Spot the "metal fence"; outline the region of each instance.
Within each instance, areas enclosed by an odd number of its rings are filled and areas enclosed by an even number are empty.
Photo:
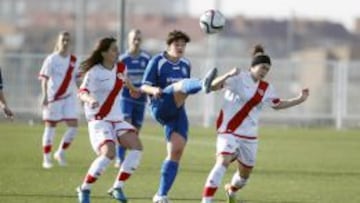
[[[268,124],[277,124],[296,125],[317,126],[322,125],[335,127],[339,129],[346,127],[360,127],[360,96],[358,88],[360,87],[360,62],[309,61],[281,60],[274,60],[272,68],[267,78],[275,87],[278,93],[281,98],[288,98],[296,96],[303,86],[310,88],[311,94],[307,102],[293,108],[285,110],[277,111],[270,109],[265,109],[261,117],[261,122]],[[40,96],[40,84],[37,78],[38,73],[45,55],[22,54],[10,55],[9,54],[0,56],[0,62],[4,78],[4,90],[9,104],[19,117],[25,117],[28,119],[39,119],[41,114],[39,102]],[[222,103],[222,91],[211,94],[200,94],[189,98],[186,104],[191,122],[209,126],[213,124]],[[225,72],[235,66],[239,67],[245,70],[248,66],[250,59],[222,58],[216,61],[219,66],[220,74]],[[207,58],[189,56],[193,66],[192,75],[195,77],[201,77],[209,67]]]

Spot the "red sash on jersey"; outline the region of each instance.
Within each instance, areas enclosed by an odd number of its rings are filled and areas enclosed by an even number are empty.
[[[264,81],[260,81],[257,89],[255,93],[251,99],[247,102],[244,105],[230,120],[227,125],[225,133],[233,133],[242,123],[249,113],[254,107],[260,103],[268,87],[268,83]],[[217,128],[219,128],[220,127],[223,120],[223,111],[221,110],[219,116],[217,120]]]
[[[125,72],[125,67],[124,63],[120,62],[117,64],[116,79],[116,80],[113,88],[108,96],[105,100],[103,104],[100,108],[98,113],[95,115],[95,119],[97,120],[101,120],[105,117],[107,116],[111,109],[120,90],[121,90],[123,85],[123,81],[120,74],[123,74],[124,70]]]
[[[76,57],[73,55],[71,55],[70,58],[69,66],[64,78],[64,79],[61,84],[59,88],[55,94],[54,98],[54,102],[55,101],[61,98],[66,92],[69,86],[70,82],[72,78],[72,72],[73,72],[76,61]]]

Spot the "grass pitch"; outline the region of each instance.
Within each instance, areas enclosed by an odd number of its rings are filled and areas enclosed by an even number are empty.
[[[238,198],[241,203],[351,203],[360,203],[360,132],[355,130],[337,132],[331,129],[308,129],[262,128],[260,134],[260,140],[257,163],[248,185],[239,194]],[[77,202],[75,189],[81,182],[89,166],[95,155],[91,149],[87,133],[86,125],[82,124],[77,137],[67,154],[69,166],[63,167],[56,166],[50,170],[41,169],[42,153],[41,147],[42,125],[38,124],[31,126],[19,123],[1,122],[0,130],[0,203],[60,203]],[[214,162],[215,144],[215,136],[214,129],[205,129],[198,127],[191,128],[189,143],[185,152],[177,179],[169,195],[174,203],[199,203],[204,182]],[[126,184],[125,191],[131,203],[149,203],[158,186],[159,169],[165,154],[165,147],[161,129],[155,124],[147,124],[140,135],[144,145],[144,155],[140,167]],[[117,172],[112,164],[94,186],[92,192],[92,203],[116,202],[107,196],[106,192],[112,184]],[[216,194],[216,202],[222,202],[226,201],[221,187]],[[55,143],[59,144],[60,136],[65,129],[61,124],[58,129]],[[235,169],[233,165],[228,171],[223,183],[229,181]]]

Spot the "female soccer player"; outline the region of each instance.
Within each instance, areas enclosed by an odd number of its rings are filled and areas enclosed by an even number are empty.
[[[264,80],[271,66],[271,61],[269,56],[265,54],[262,45],[255,46],[251,66],[248,71],[241,71],[236,68],[221,76],[216,78],[212,83],[211,89],[216,90],[223,88],[226,90],[224,96],[224,102],[217,121],[217,158],[214,166],[209,174],[204,187],[203,194],[202,203],[211,203],[217,189],[221,183],[223,176],[231,162],[237,160],[238,164],[238,171],[234,174],[230,183],[225,185],[226,192],[229,203],[235,203],[235,192],[244,187],[248,180],[255,163],[258,143],[258,123],[260,111],[264,105],[272,107],[274,109],[285,109],[299,104],[305,101],[309,94],[309,89],[304,89],[300,92],[299,96],[291,99],[279,99],[274,90],[273,86]]]
[[[142,78],[146,67],[150,59],[150,55],[141,49],[141,45],[142,39],[141,31],[137,29],[132,29],[128,34],[128,48],[127,52],[121,55],[119,60],[125,64],[127,68],[127,74],[130,80],[135,87],[139,88],[141,85]],[[122,114],[125,120],[126,121],[136,127],[139,133],[144,119],[145,109],[147,99],[146,95],[138,92],[130,92],[128,87],[124,87],[121,93],[120,98],[120,103]],[[117,156],[115,166],[119,167],[124,159],[125,153],[125,148],[121,146],[117,146]]]
[[[142,145],[136,133],[136,128],[122,119],[118,94],[124,85],[134,91],[138,91],[129,81],[126,77],[126,66],[122,63],[117,63],[118,57],[118,50],[115,39],[110,37],[101,39],[89,57],[83,62],[81,66],[85,74],[84,79],[80,87],[79,94],[80,99],[84,102],[84,108],[89,130],[90,140],[93,150],[97,153],[98,157],[93,161],[81,186],[77,188],[79,203],[90,203],[90,193],[91,187],[108,166],[115,157],[115,143],[117,142],[129,150],[127,155],[122,164],[113,186],[109,191],[110,195],[119,202],[126,203],[127,199],[123,192],[124,182],[128,179],[138,166],[141,158],[142,150]]]
[[[43,154],[43,168],[48,169],[52,167],[51,152],[57,123],[61,121],[65,121],[68,127],[68,128],[63,137],[57,151],[54,153],[54,157],[58,162],[60,166],[66,166],[65,155],[65,151],[70,145],[77,133],[78,124],[77,119],[78,113],[77,109],[76,90],[76,79],[79,75],[78,67],[76,64],[76,57],[70,53],[70,46],[71,44],[69,32],[61,32],[58,36],[57,42],[53,53],[47,56],[43,63],[39,76],[41,81],[42,95],[42,107],[43,119],[45,123],[45,127],[42,140]]]
[[[185,147],[188,135],[188,121],[184,104],[188,95],[195,94],[203,89],[207,94],[210,90],[211,81],[216,77],[217,72],[216,68],[212,69],[203,80],[190,78],[190,63],[187,59],[183,58],[185,51],[186,45],[191,39],[182,31],[175,30],[169,33],[166,41],[167,45],[167,50],[154,56],[150,61],[145,71],[143,82],[141,89],[146,93],[152,96],[150,105],[153,117],[164,127],[167,144],[167,156],[162,165],[161,170],[160,184],[158,190],[153,199],[153,202],[160,203],[167,203],[168,199],[167,195],[175,179],[178,170],[178,166]]]
[[[13,114],[9,107],[8,107],[5,97],[3,93],[3,82],[2,78],[1,69],[0,70],[0,109],[2,109],[4,113],[6,118],[13,119]]]

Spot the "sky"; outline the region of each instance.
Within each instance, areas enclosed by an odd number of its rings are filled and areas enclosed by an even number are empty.
[[[247,17],[270,17],[280,19],[290,18],[290,16],[309,18],[319,20],[327,20],[342,23],[350,30],[354,28],[354,22],[355,18],[360,18],[360,1],[358,0],[298,0],[249,0],[245,1],[239,0],[218,0],[220,4],[219,10],[226,16],[243,15]],[[188,0],[191,15],[199,15],[204,11],[215,7],[215,0]]]

